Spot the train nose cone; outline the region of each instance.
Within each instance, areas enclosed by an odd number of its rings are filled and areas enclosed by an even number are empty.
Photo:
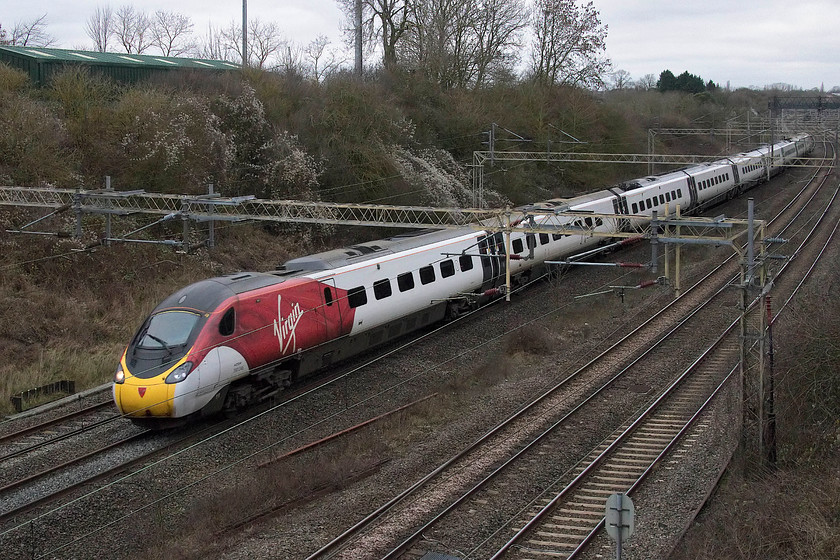
[[[172,405],[174,393],[174,385],[164,383],[160,378],[150,379],[142,379],[134,377],[127,377],[124,383],[115,385],[115,399],[121,411],[125,415],[133,417],[172,417]]]

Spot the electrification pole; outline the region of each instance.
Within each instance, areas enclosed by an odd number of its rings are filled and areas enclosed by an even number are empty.
[[[247,67],[248,56],[247,47],[247,0],[243,0],[242,9],[242,67],[245,68]]]

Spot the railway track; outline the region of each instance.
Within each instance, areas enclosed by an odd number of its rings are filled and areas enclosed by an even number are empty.
[[[737,313],[703,312],[718,308],[721,299],[726,299],[737,266],[729,259],[683,296],[651,320],[552,390],[562,388],[569,393],[579,393],[567,381],[573,377],[602,378],[599,369],[614,370],[616,361],[632,361],[590,397],[522,446],[487,475],[474,465],[498,464],[515,434],[523,438],[529,427],[546,425],[548,416],[536,402],[526,407],[535,409],[516,421],[521,425],[510,428],[511,418],[440,467],[314,553],[308,558],[416,557],[432,543],[445,543],[461,557],[487,558],[492,554],[482,545],[496,541],[499,535],[471,535],[474,548],[458,538],[460,523],[451,521],[483,513],[492,519],[497,512],[485,505],[523,501],[516,479],[529,476],[528,462],[537,463],[534,454],[550,453],[563,446],[563,428],[571,425],[582,409],[588,414],[610,414],[608,403],[618,397],[601,397],[602,405],[593,405],[598,394],[607,395],[620,379],[624,386],[650,387],[644,382],[655,366],[644,365],[645,357],[671,355],[687,347],[706,346],[697,325],[712,333],[727,333],[712,344],[640,415],[595,447],[590,461],[584,460],[577,473],[571,469],[556,479],[571,476],[573,480],[545,504],[533,521],[520,520],[521,530],[492,557],[500,557],[516,545],[514,557],[531,557],[523,550],[542,547],[539,553],[564,557],[576,554],[602,525],[605,498],[615,491],[631,492],[689,428],[716,391],[732,373],[731,363],[738,359]],[[799,196],[778,215],[775,222],[787,220],[787,230],[802,218],[804,208],[813,205],[822,184],[804,188]],[[444,496],[464,484],[457,479],[470,469],[480,481],[446,506]],[[443,510],[424,523],[416,521],[434,509]],[[412,534],[400,536],[406,526],[421,527]],[[662,335],[662,324],[677,324],[675,328]],[[381,543],[402,543],[389,551]],[[632,377],[628,371],[642,372],[642,377]],[[559,401],[544,408],[561,408]],[[489,495],[503,496],[502,500],[488,499]],[[630,359],[642,348],[647,348],[636,358]],[[692,337],[691,344],[686,347],[686,336]],[[448,522],[456,528],[440,528]]]
[[[648,390],[653,386],[652,382],[647,382],[646,380],[642,380],[638,382],[633,382],[625,381],[623,386],[618,388],[620,389],[623,387],[624,391],[628,389],[643,392],[637,393],[646,397],[648,396],[646,394],[648,391],[641,391],[647,386]],[[637,357],[638,352],[627,352],[622,359],[626,360],[631,360]],[[651,334],[649,336],[652,340],[657,338],[657,335],[661,338],[661,333],[658,335],[656,333],[656,329],[652,329]],[[584,390],[579,388],[578,389],[570,390],[569,393],[576,393],[580,395],[584,394]],[[718,298],[725,298],[729,297],[725,292],[725,288],[723,292],[718,291]],[[607,372],[602,372],[602,377],[609,377],[610,372],[607,368]],[[648,368],[646,367],[638,367],[639,371]],[[49,550],[49,545],[45,544],[46,550]],[[726,276],[725,274],[721,274],[722,278]],[[663,319],[662,324],[666,323]],[[177,482],[172,483],[177,485]],[[686,302],[689,300],[686,298]],[[680,315],[677,312],[676,315]],[[620,354],[614,354],[617,356]],[[613,359],[619,359],[618,357]],[[615,388],[615,383],[613,385]]]

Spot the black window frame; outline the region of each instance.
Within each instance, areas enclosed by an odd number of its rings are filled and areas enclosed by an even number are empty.
[[[390,279],[386,278],[384,279],[378,280],[373,283],[373,288],[374,296],[376,300],[381,300],[391,296],[393,292],[392,291],[392,287],[390,283]]]
[[[219,334],[222,336],[230,336],[234,334],[236,325],[236,315],[235,308],[232,306],[226,310],[219,322]]]
[[[473,269],[474,265],[471,255],[459,255],[459,265],[462,272],[465,272]]]
[[[418,276],[419,274],[421,284],[426,285],[432,283],[436,280],[436,277],[434,269],[432,265],[421,267],[418,271]]]
[[[352,288],[348,289],[347,294],[348,304],[350,308],[357,308],[367,304],[368,300],[366,291],[364,286],[359,286]]]
[[[405,292],[410,290],[414,288],[415,284],[414,278],[412,272],[407,272],[397,276],[398,288],[400,292]]]
[[[516,254],[520,254],[524,252],[524,243],[522,238],[512,239],[512,252]]]
[[[451,258],[446,260],[441,261],[439,265],[440,270],[441,278],[447,278],[455,275],[455,268],[454,263]]]

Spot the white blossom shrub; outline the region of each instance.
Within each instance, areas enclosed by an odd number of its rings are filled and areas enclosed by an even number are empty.
[[[126,96],[122,101],[121,113],[131,116],[121,142],[130,162],[135,165],[134,174],[138,186],[169,192],[199,193],[205,191],[207,183],[223,184],[235,152],[229,138],[220,130],[220,120],[210,109],[209,103],[203,97],[188,95],[170,96],[159,94],[135,92]]]
[[[432,206],[455,207],[469,207],[473,205],[474,196],[471,179],[465,166],[455,160],[449,152],[436,148],[411,149],[401,146],[393,146],[390,151],[403,180],[411,187],[411,193],[418,198],[420,204]],[[485,191],[483,196],[495,206],[502,203],[500,196],[492,191]]]

